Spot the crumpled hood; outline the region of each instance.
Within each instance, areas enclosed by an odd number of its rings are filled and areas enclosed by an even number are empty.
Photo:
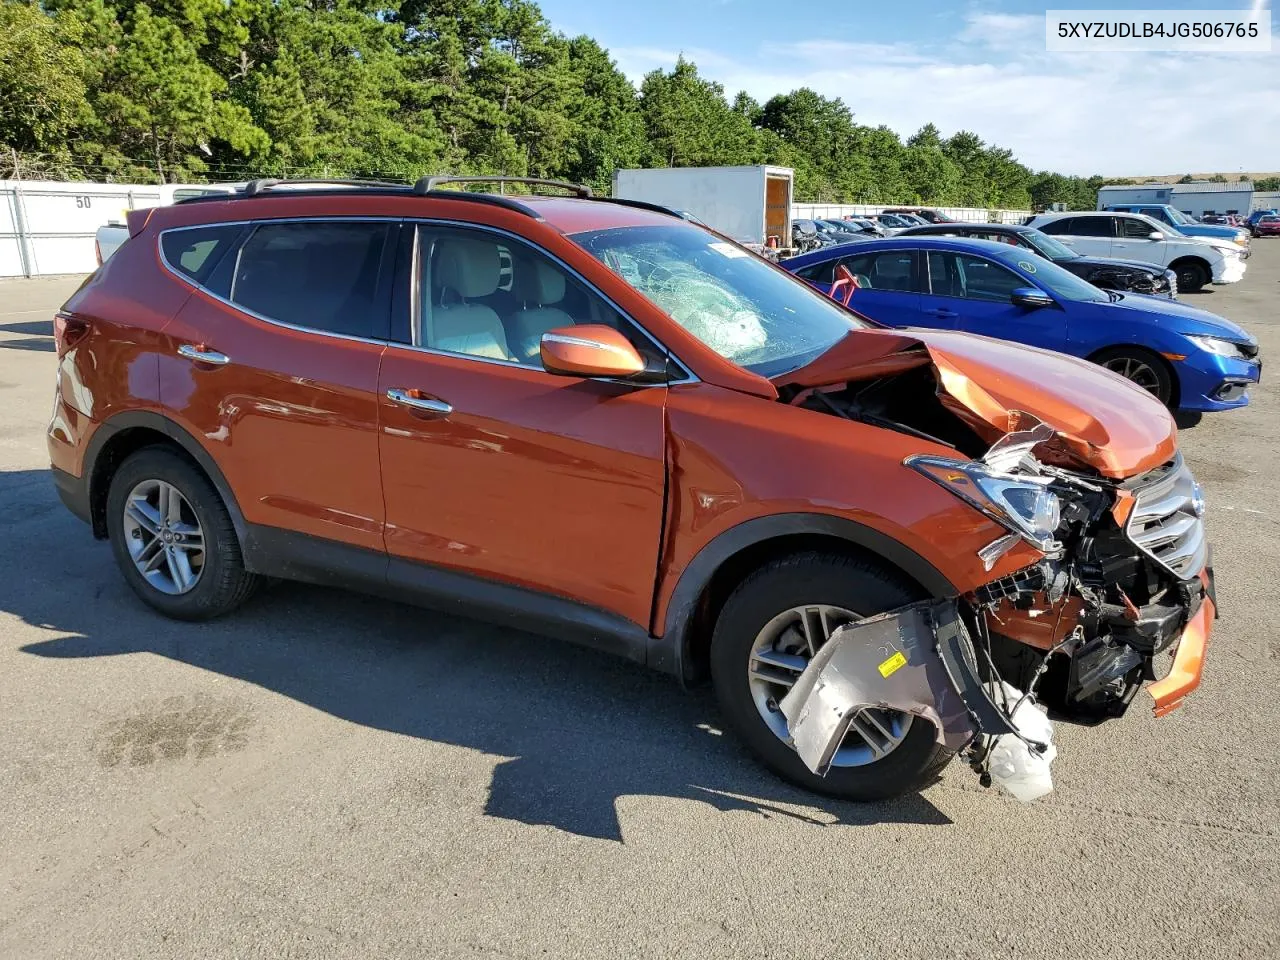
[[[808,365],[772,379],[776,387],[802,389],[888,376],[931,362],[938,380],[940,401],[991,443],[1018,426],[1018,413],[1030,414],[1049,425],[1057,432],[1065,453],[1111,478],[1122,479],[1147,471],[1171,459],[1176,451],[1176,426],[1167,409],[1140,387],[1088,361],[1008,342],[964,333],[910,328],[901,330],[871,329],[853,331]]]

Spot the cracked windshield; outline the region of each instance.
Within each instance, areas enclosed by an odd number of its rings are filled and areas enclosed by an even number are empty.
[[[657,227],[629,227],[579,234],[573,238],[683,327],[722,356],[763,375],[774,376],[799,367],[832,346],[848,332],[866,326],[857,317],[738,246],[690,224]]]

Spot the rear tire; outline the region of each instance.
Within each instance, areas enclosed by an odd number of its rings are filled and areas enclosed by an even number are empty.
[[[1145,389],[1167,407],[1171,406],[1174,395],[1174,375],[1164,360],[1152,352],[1140,347],[1120,347],[1104,351],[1091,358],[1094,362],[1126,378]]]
[[[1179,293],[1190,292],[1196,292],[1212,281],[1212,275],[1208,269],[1202,262],[1192,260],[1175,263],[1172,268],[1176,272]]]
[[[760,760],[779,776],[811,791],[847,800],[862,801],[883,800],[916,791],[934,780],[953,755],[936,741],[934,726],[922,718],[913,718],[902,740],[884,756],[860,766],[833,767],[824,778],[809,771],[793,748],[766,723],[752,693],[748,672],[753,646],[762,630],[783,612],[808,604],[841,607],[865,618],[922,599],[919,588],[870,560],[836,554],[807,552],[772,561],[743,580],[726,602],[715,624],[711,648],[711,668],[716,695],[728,725]]]
[[[112,548],[126,582],[145,603],[171,618],[193,621],[213,618],[231,611],[250,597],[261,579],[245,570],[238,539],[228,510],[209,479],[184,456],[163,447],[147,447],[127,457],[112,477],[107,497],[106,525]],[[165,549],[176,560],[181,552],[186,559],[181,566],[169,566]],[[161,496],[174,505],[172,512],[155,506]]]

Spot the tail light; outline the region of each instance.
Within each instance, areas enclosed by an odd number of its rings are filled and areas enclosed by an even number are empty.
[[[87,321],[59,312],[54,319],[54,333],[57,355],[61,358],[89,332],[89,325]]]

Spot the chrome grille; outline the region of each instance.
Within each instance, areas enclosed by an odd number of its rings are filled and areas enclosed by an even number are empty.
[[[1202,518],[1203,504],[1198,485],[1180,455],[1173,460],[1133,481],[1129,487],[1135,498],[1135,503],[1126,527],[1126,533],[1135,546],[1181,579],[1187,579],[1198,574],[1206,562],[1208,547]]]

